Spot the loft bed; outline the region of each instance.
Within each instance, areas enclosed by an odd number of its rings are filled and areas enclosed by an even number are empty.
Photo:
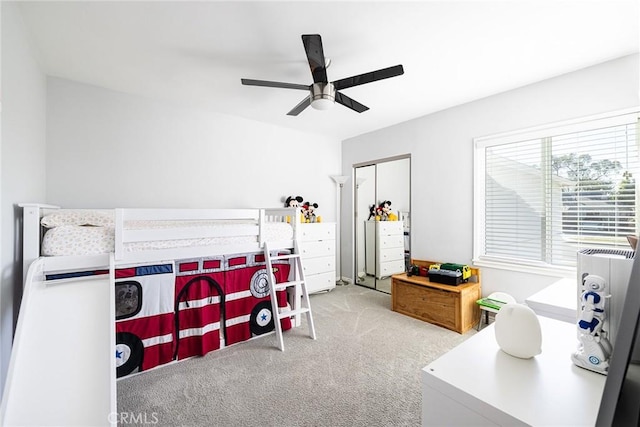
[[[83,256],[102,255],[106,266],[107,254],[113,252],[115,262],[121,264],[237,253],[261,251],[266,240],[273,249],[292,248],[299,230],[300,216],[296,208],[242,209],[72,209],[68,210],[49,205],[35,204],[21,204],[23,211],[23,270],[25,277],[31,263],[41,256],[70,257],[58,260],[62,266],[68,263],[70,270],[74,268],[74,257]]]
[[[4,425],[45,423],[87,425],[117,424],[105,414],[116,414],[116,378],[221,348],[270,331],[274,327],[264,322],[265,318],[273,319],[267,299],[263,247],[268,241],[270,251],[281,252],[296,249],[301,214],[297,208],[249,209],[132,209],[68,210],[41,204],[22,204],[24,291],[0,413],[0,423]],[[290,300],[283,290],[278,296],[278,305],[284,308],[291,300],[294,310],[301,299],[297,292]],[[277,281],[286,281],[289,271],[288,262],[282,261],[274,269]],[[290,319],[283,319],[283,330],[291,327]]]

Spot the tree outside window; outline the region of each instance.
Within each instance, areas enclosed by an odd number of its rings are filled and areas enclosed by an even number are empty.
[[[562,188],[563,220],[562,227],[563,233],[571,235],[609,236],[614,237],[635,234],[636,225],[635,218],[635,206],[636,190],[635,179],[629,170],[624,170],[620,161],[607,159],[595,160],[588,154],[581,154],[571,153],[566,155],[554,156],[552,160],[552,169],[556,175],[565,178],[574,184]]]

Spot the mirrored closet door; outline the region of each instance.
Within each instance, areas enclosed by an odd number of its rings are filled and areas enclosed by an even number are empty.
[[[388,293],[391,291],[391,275],[404,272],[409,262],[410,256],[410,156],[407,155],[355,165],[354,183],[355,205],[355,250],[356,284]]]

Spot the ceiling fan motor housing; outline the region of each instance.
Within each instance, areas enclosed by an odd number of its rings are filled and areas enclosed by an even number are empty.
[[[331,83],[320,82],[312,84],[311,89],[311,106],[317,109],[323,110],[329,108],[334,104],[335,100],[335,95],[336,91],[334,85]]]

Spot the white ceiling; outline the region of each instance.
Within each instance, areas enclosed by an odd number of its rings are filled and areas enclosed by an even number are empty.
[[[449,1],[375,2],[371,1],[313,2],[124,1],[23,2],[18,5],[39,53],[42,67],[47,74],[151,98],[162,99],[282,126],[344,139],[457,105],[639,51],[639,6],[637,0],[555,0]],[[295,118],[285,114],[307,95],[301,90],[245,86],[240,84],[241,78],[308,84],[313,83],[300,35],[313,33],[322,34],[325,56],[332,62],[327,71],[330,81],[399,64],[404,65],[405,75],[343,90],[346,95],[371,108],[361,115],[338,104],[328,112],[308,108]]]

